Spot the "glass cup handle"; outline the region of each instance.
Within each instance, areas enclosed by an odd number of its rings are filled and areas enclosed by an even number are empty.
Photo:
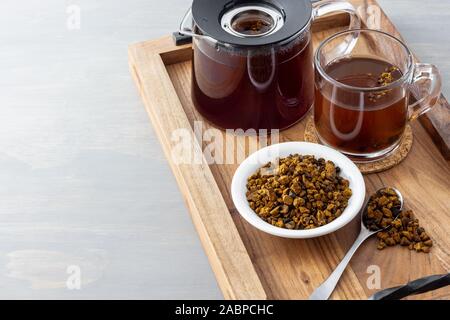
[[[312,17],[313,21],[323,16],[333,12],[347,12],[350,16],[350,20],[349,29],[360,29],[361,23],[359,16],[358,16],[355,8],[348,1],[342,0],[321,0],[323,1],[318,1],[312,4],[313,6],[313,10]]]
[[[416,101],[408,106],[409,112],[409,120],[411,121],[416,119],[423,114],[429,111],[435,106],[439,99],[441,92],[442,83],[441,76],[437,67],[431,64],[417,63],[414,67],[414,74],[410,88],[410,92],[417,101]]]

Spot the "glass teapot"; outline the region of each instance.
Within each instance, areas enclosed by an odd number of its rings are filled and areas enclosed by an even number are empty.
[[[314,98],[314,75],[311,25],[316,19],[333,12],[343,11],[350,15],[349,29],[360,28],[360,20],[351,4],[344,0],[334,1],[326,0],[313,3],[308,0],[267,0],[263,1],[195,0],[182,21],[179,33],[193,37],[192,88],[192,100],[196,108],[204,118],[223,129],[268,129],[285,129],[296,123],[306,114],[313,104]],[[346,45],[351,46],[351,41]]]

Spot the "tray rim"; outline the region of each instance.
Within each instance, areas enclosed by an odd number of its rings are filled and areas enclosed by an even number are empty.
[[[219,214],[212,220],[211,212],[230,212],[219,189],[211,170],[202,152],[198,140],[193,138],[195,151],[201,153],[201,165],[177,165],[172,161],[168,161],[174,174],[206,253],[222,293],[226,299],[267,300],[267,295],[257,273],[231,215]],[[190,124],[167,71],[166,65],[187,60],[179,60],[186,57],[186,50],[190,53],[191,45],[186,45],[174,48],[171,37],[167,36],[160,39],[131,45],[128,50],[130,69],[134,80],[144,100],[144,104],[152,124],[156,127],[163,127],[167,129],[155,130],[161,143],[166,157],[170,160],[171,152],[171,139],[163,133],[179,128],[185,128],[192,131]],[[135,66],[138,59],[135,59],[143,52],[147,52],[146,65],[139,68],[151,72],[161,80],[152,87],[143,87]],[[186,190],[197,189],[199,185],[211,187],[209,195],[204,195],[193,198],[191,192],[182,192]],[[180,125],[174,127],[171,121],[160,121],[162,112],[164,118],[170,118],[174,109],[179,110],[178,115],[183,113],[183,117],[177,116],[176,122]],[[161,96],[163,86],[166,95],[170,95],[172,99],[154,99]],[[199,166],[204,174],[194,176],[195,169],[191,166]],[[222,229],[228,232],[217,232]],[[158,117],[155,112],[161,112]],[[146,47],[144,51],[142,47]]]

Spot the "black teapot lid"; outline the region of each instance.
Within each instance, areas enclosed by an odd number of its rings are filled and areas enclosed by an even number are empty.
[[[282,42],[294,36],[303,30],[309,23],[311,19],[312,7],[310,0],[266,0],[262,1],[234,0],[193,0],[192,9],[192,13],[195,24],[203,34],[208,35],[221,43],[238,46],[259,46],[275,44]],[[261,16],[261,20],[249,26],[249,16]],[[236,29],[236,24],[240,29]]]

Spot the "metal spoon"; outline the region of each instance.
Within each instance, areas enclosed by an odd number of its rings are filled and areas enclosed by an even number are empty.
[[[330,276],[313,292],[309,298],[309,300],[324,300],[328,299],[334,290],[342,274],[349,262],[352,257],[358,248],[366,239],[380,231],[389,228],[389,226],[385,228],[381,228],[375,231],[369,230],[365,224],[364,214],[368,208],[368,199],[361,213],[361,230],[357,238],[352,246],[339,264]],[[400,203],[400,208],[398,211],[397,215],[400,213],[403,207],[403,197],[399,191],[394,188],[390,188],[395,191],[398,196]],[[382,190],[387,188],[381,188],[376,192]]]

